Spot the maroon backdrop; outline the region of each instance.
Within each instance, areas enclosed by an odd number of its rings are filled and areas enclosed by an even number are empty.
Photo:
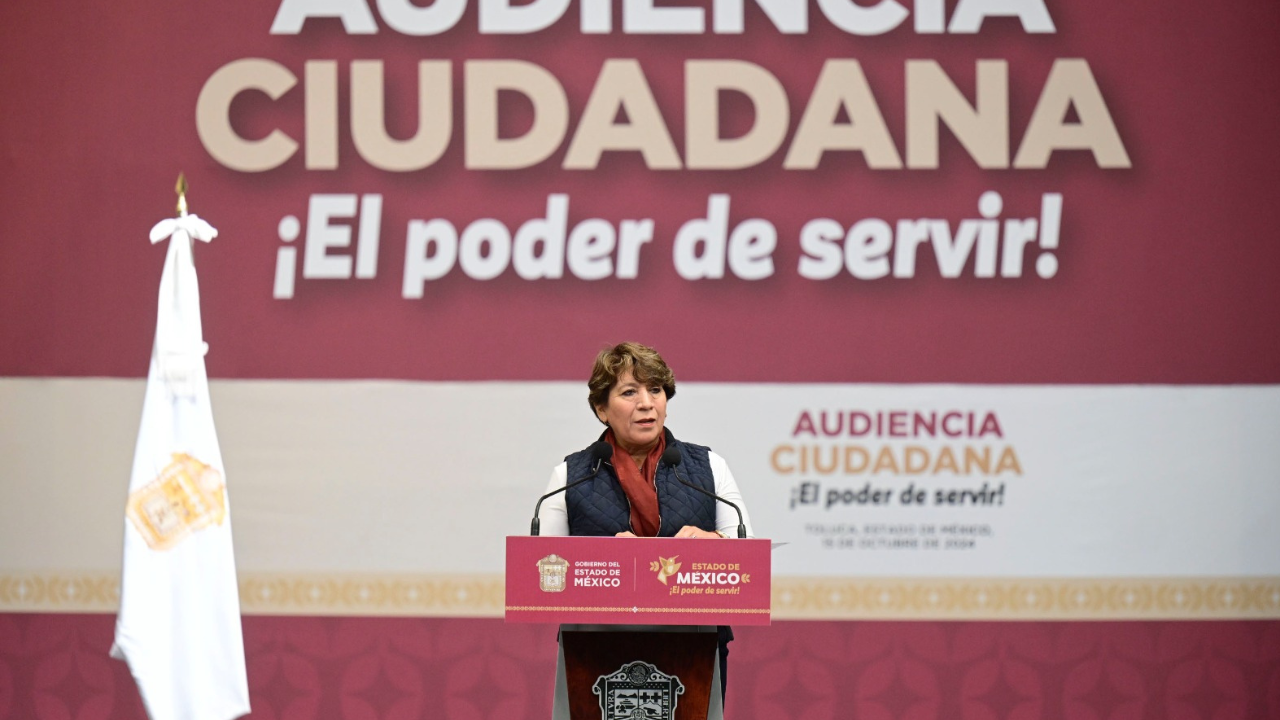
[[[191,178],[193,209],[214,222],[222,236],[199,257],[211,377],[572,380],[621,319],[644,318],[637,328],[690,380],[788,382],[1161,383],[1280,383],[1280,304],[1277,181],[1280,105],[1280,7],[1272,0],[1220,4],[1189,0],[1049,2],[1057,33],[1031,36],[1012,18],[989,18],[977,35],[919,35],[907,23],[885,35],[859,38],[836,30],[811,3],[809,34],[782,36],[749,1],[744,35],[581,35],[575,5],[552,28],[526,36],[479,35],[474,2],[455,29],[440,36],[345,35],[336,20],[312,19],[293,37],[267,33],[280,3],[237,0],[210,6],[135,0],[123,14],[115,5],[53,0],[0,6],[0,94],[13,110],[0,115],[0,323],[0,376],[142,376],[151,342],[160,253],[144,240],[150,224],[172,212],[172,185],[180,169]],[[544,163],[519,171],[463,169],[462,63],[473,58],[527,59],[552,71],[568,95],[572,132],[605,58],[638,58],[677,144],[683,139],[683,63],[689,59],[724,58],[756,63],[780,79],[789,97],[791,138],[825,60],[859,59],[900,154],[905,152],[904,66],[908,59],[934,59],[971,98],[979,58],[1008,61],[1010,145],[1016,151],[1054,59],[1087,60],[1132,160],[1132,169],[1102,169],[1086,151],[1056,151],[1045,170],[982,170],[944,129],[938,170],[869,170],[860,152],[830,152],[815,171],[782,170],[783,149],[756,167],[738,171],[649,171],[634,152],[611,153],[593,172],[560,169],[568,141]],[[1002,193],[1006,217],[1035,217],[1045,191],[1065,196],[1059,273],[1047,282],[1031,272],[1034,250],[1020,279],[941,279],[926,252],[913,279],[807,281],[796,275],[799,227],[808,218],[974,218],[982,191]],[[484,283],[453,273],[429,285],[421,301],[400,298],[406,222],[443,216],[459,227],[492,216],[512,227],[545,211],[548,193],[570,194],[570,219],[654,217],[658,223],[637,279],[521,281],[511,269]],[[278,169],[255,174],[229,170],[210,157],[195,134],[195,105],[206,78],[228,63],[247,57],[271,58],[299,77],[299,85],[275,103],[254,92],[238,100],[231,114],[245,136],[260,137],[273,127],[303,139],[303,63],[314,58],[337,61],[342,95],[339,169],[307,172],[300,152]],[[383,60],[392,131],[407,135],[416,122],[414,71],[420,59],[451,59],[455,82],[453,142],[438,163],[415,173],[387,173],[363,163],[354,150],[345,113],[351,59]],[[381,193],[385,195],[378,277],[370,281],[299,280],[294,300],[271,300],[279,220],[288,213],[304,219],[311,193]],[[779,227],[776,274],[765,280],[684,281],[671,268],[671,240],[683,220],[702,216],[714,191],[732,195],[731,221],[761,216]],[[749,104],[726,105],[727,134],[748,121]],[[507,118],[519,133],[522,106],[515,102]]]
[[[514,37],[479,36],[473,2],[456,30],[436,38],[344,35],[334,22],[311,22],[298,37],[267,34],[279,3],[233,0],[213,5],[151,0],[0,2],[0,376],[142,376],[148,368],[161,250],[145,242],[150,224],[172,213],[171,187],[179,169],[191,177],[193,208],[221,229],[215,247],[199,251],[209,372],[215,378],[379,378],[425,380],[580,380],[582,362],[635,315],[684,380],[766,382],[1161,383],[1280,383],[1279,183],[1280,3],[1164,0],[1050,2],[1057,33],[1030,37],[1011,21],[992,20],[977,36],[921,36],[903,29],[864,39],[837,32],[811,7],[811,33],[782,37],[749,2],[744,36],[580,36],[575,7],[549,31]],[[859,154],[833,153],[813,172],[782,171],[780,153],[756,168],[734,172],[649,172],[632,153],[608,157],[595,172],[561,171],[564,146],[541,166],[506,173],[464,170],[459,131],[445,156],[429,170],[395,176],[360,163],[344,130],[338,171],[305,172],[300,154],[277,171],[244,175],[217,164],[195,136],[194,107],[203,82],[220,67],[247,56],[275,59],[300,76],[307,59],[336,59],[345,82],[351,58],[384,59],[389,98],[410,98],[417,59],[452,59],[456,83],[466,58],[524,58],[549,68],[563,84],[576,120],[605,57],[639,57],[677,143],[683,134],[681,69],[688,58],[731,58],[760,64],[787,87],[793,132],[819,69],[827,58],[860,59],[900,153],[904,146],[904,61],[934,58],[971,98],[977,58],[1009,62],[1011,141],[1016,148],[1054,58],[1087,59],[1134,164],[1130,170],[1102,170],[1083,152],[1056,153],[1045,171],[981,170],[944,131],[937,171],[871,171]],[[1280,622],[966,623],[791,623],[740,632],[731,657],[729,709],[737,719],[1280,718]],[[499,620],[247,618],[245,629],[255,718],[542,718],[549,712],[554,631],[504,626]],[[802,280],[796,276],[798,227],[808,218],[975,217],[977,197],[988,188],[1002,193],[1006,217],[1032,217],[1044,191],[1065,196],[1060,272],[1052,279],[942,280],[927,259],[908,281]],[[570,193],[572,218],[657,217],[656,237],[638,280],[523,282],[510,271],[483,284],[451,274],[416,302],[399,297],[404,228],[408,219],[497,217],[511,226],[542,212],[549,192]],[[113,620],[110,616],[0,614],[0,719],[143,718],[126,666],[107,659]],[[379,192],[387,196],[378,277],[370,281],[300,281],[293,301],[270,299],[281,216],[304,216],[310,194]],[[704,212],[710,192],[731,193],[734,220],[760,215],[778,225],[777,274],[765,281],[682,281],[670,267],[671,239],[680,222]],[[248,135],[276,126],[301,139],[303,92],[297,87],[276,104],[246,97],[232,113]],[[392,130],[411,127],[413,103],[393,101]],[[638,311],[609,301],[634,298]]]
[[[1257,720],[1280,717],[1280,622],[857,622],[779,622],[768,628],[741,628],[731,646],[727,710],[735,720],[1022,720]],[[554,626],[504,625],[500,620],[247,617],[244,624],[253,720],[406,720],[413,717],[458,720],[531,720],[549,717],[556,645]],[[125,664],[107,658],[113,627],[112,616],[0,614],[0,720],[144,720],[145,714]]]

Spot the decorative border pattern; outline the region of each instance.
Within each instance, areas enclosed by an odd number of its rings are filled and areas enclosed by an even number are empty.
[[[87,573],[73,574],[66,573],[52,574],[22,574],[0,575],[0,611],[21,612],[115,612],[119,606],[120,578],[118,574]]]
[[[546,612],[569,611],[595,612],[652,613],[706,614],[770,614],[770,609],[755,609],[675,608],[635,607],[637,606],[623,607],[567,606],[506,606],[506,611],[515,612]]]
[[[1007,579],[775,578],[772,589],[773,617],[780,619],[965,619],[1004,620],[1221,619],[1280,619],[1280,578]]]
[[[773,578],[772,617],[778,620],[1003,620],[1280,619],[1280,577],[1257,578],[1022,579]],[[253,615],[501,617],[505,611],[504,577],[495,575],[418,576],[240,574],[241,611]],[[0,575],[0,612],[82,612],[115,613],[119,606],[120,582],[117,573],[27,573]],[[511,607],[516,611],[570,610],[629,611],[633,608]],[[638,612],[664,612],[668,609],[639,608]]]
[[[481,575],[433,576],[299,575],[242,573],[238,576],[241,611],[250,615],[498,617],[503,614],[505,589],[503,576]],[[118,574],[92,573],[29,573],[0,575],[0,612],[117,612],[120,600],[120,578]]]
[[[245,614],[396,616],[493,617],[503,615],[505,584],[503,575],[413,576],[312,575],[275,575],[241,574],[239,578],[242,610]]]

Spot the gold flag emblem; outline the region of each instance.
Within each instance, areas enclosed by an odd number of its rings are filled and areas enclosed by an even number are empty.
[[[127,516],[152,550],[169,550],[194,532],[210,525],[221,525],[226,515],[224,484],[221,474],[218,470],[184,453],[173,453],[171,463],[163,469],[155,479],[129,495],[126,510]]]

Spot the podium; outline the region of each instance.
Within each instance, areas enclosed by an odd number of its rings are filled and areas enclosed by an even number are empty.
[[[717,625],[769,625],[771,561],[769,540],[752,539],[713,540],[707,539],[508,536],[506,552],[506,623],[555,623],[561,626],[553,720],[717,720],[723,717],[717,651]]]

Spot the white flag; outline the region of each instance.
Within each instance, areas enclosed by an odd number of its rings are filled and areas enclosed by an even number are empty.
[[[197,279],[192,257],[193,238],[208,242],[217,231],[194,214],[158,223],[151,231],[152,243],[170,238],[160,285],[157,325],[126,509],[121,603],[111,655],[127,661],[151,720],[229,720],[250,712],[224,467],[214,427],[205,366]]]

